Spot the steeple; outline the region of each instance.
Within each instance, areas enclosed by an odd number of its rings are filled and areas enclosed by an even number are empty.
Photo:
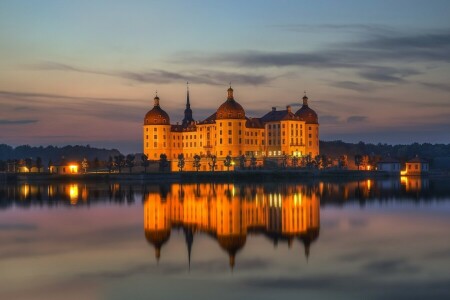
[[[306,94],[306,89],[304,92],[303,100],[303,104],[304,106],[308,106],[308,98]]]
[[[229,100],[233,100],[234,98],[233,94],[233,90],[231,86],[231,82],[230,81],[230,86],[228,90],[226,91],[228,92],[227,99]]]
[[[192,111],[190,107],[189,88],[189,84],[187,81],[187,87],[186,104],[186,108],[184,112],[184,117],[182,121],[182,125],[183,127],[187,127],[190,123],[194,121],[192,115]]]
[[[160,97],[159,99],[158,94],[156,90],[154,100],[154,104],[155,108],[157,106],[159,106]]]

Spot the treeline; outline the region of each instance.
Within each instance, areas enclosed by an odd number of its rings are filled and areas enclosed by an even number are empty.
[[[30,158],[35,159],[39,157],[45,164],[51,160],[55,161],[64,158],[68,160],[81,161],[85,158],[89,160],[99,159],[97,160],[107,161],[109,158],[121,155],[119,151],[115,149],[107,149],[90,147],[89,145],[83,146],[79,145],[73,146],[66,146],[62,147],[52,146],[42,147],[44,146],[34,147],[25,145],[14,147],[4,144],[0,144],[0,160],[4,161],[18,159],[18,160]]]
[[[422,144],[416,143],[405,145],[374,144],[361,142],[357,143],[347,143],[339,140],[337,141],[320,141],[320,153],[332,158],[337,158],[343,155],[347,155],[349,160],[353,160],[356,155],[360,155],[377,156],[383,158],[390,156],[390,157],[399,159],[402,164],[418,155],[420,157],[429,161],[433,169],[450,169],[450,144],[436,144],[424,143]]]

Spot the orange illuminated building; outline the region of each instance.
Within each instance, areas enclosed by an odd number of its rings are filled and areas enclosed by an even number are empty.
[[[195,155],[205,158],[215,155],[217,159],[217,170],[225,170],[224,160],[228,156],[235,159],[243,155],[247,157],[256,157],[259,166],[265,158],[280,158],[286,155],[299,157],[310,155],[314,158],[319,152],[319,130],[318,117],[315,111],[310,108],[306,94],[303,98],[303,105],[294,113],[289,105],[283,110],[273,109],[260,118],[252,118],[247,116],[243,107],[234,99],[234,90],[230,87],[227,92],[227,98],[212,115],[201,121],[193,120],[188,89],[184,118],[180,124],[170,124],[170,117],[161,107],[160,99],[157,95],[154,99],[154,107],[145,115],[143,130],[143,150],[150,160],[159,160],[161,155],[165,154],[171,163],[171,170],[177,170],[177,158],[181,153],[186,160],[192,160]],[[205,161],[199,169],[204,171],[209,170]],[[189,162],[186,166],[186,170],[192,170],[193,166]]]
[[[216,240],[222,249],[228,253],[230,266],[234,266],[236,253],[244,247],[249,232],[256,234],[264,234],[275,242],[286,241],[290,247],[295,239],[301,240],[305,247],[305,253],[308,257],[310,243],[318,237],[320,224],[320,203],[319,196],[309,191],[306,187],[292,186],[282,193],[278,191],[269,192],[260,187],[246,187],[233,185],[197,184],[183,185],[174,183],[167,192],[155,191],[147,194],[144,204],[144,229],[146,238],[155,248],[155,256],[159,261],[162,246],[169,240],[172,227],[183,227],[187,240],[189,259],[194,235],[196,231],[206,232]]]

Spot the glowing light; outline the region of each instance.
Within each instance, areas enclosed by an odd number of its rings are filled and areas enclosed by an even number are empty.
[[[73,184],[69,186],[69,192],[70,202],[73,206],[74,205],[77,203],[78,199],[78,186],[77,184]]]
[[[400,173],[401,176],[403,176],[407,174],[407,170],[402,170]]]
[[[72,173],[78,173],[78,165],[69,165],[69,172]]]
[[[371,188],[371,181],[369,178],[367,181],[367,187],[369,191]]]

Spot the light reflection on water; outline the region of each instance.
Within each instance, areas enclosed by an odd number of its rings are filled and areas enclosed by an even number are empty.
[[[69,183],[35,184],[29,183],[0,186],[0,299],[69,299],[92,298],[96,299],[151,298],[165,299],[250,298],[264,299],[305,296],[311,298],[427,298],[446,297],[450,295],[449,286],[450,242],[447,237],[450,223],[450,188],[445,180],[409,177],[396,180],[328,181],[313,181],[302,184],[280,183],[258,184],[168,184],[160,185],[133,183],[96,184],[75,182]]]

